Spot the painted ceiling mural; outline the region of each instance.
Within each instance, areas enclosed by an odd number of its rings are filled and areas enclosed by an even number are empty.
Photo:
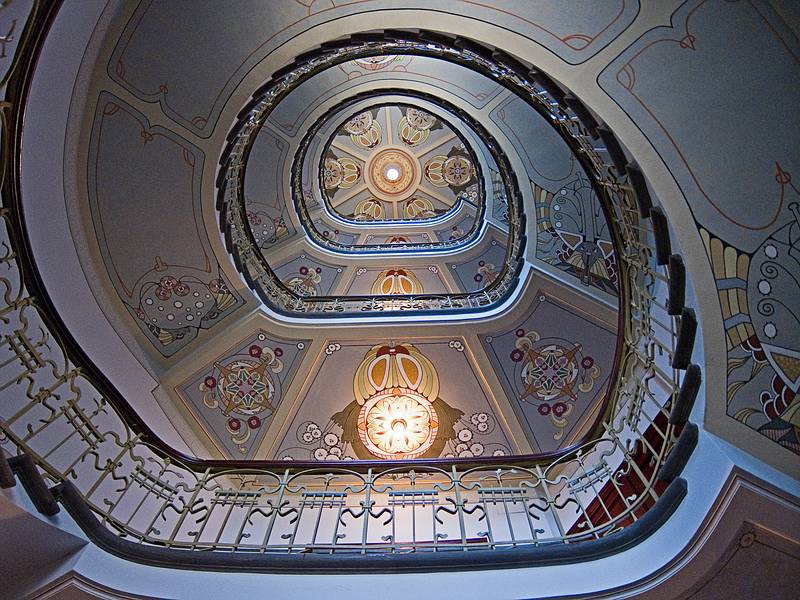
[[[673,13],[670,26],[650,30],[635,42],[599,76],[598,82],[637,123],[668,165],[686,197],[704,241],[717,286],[727,342],[727,416],[755,430],[791,452],[800,454],[800,227],[800,194],[795,180],[800,174],[800,129],[775,115],[793,115],[800,104],[800,44],[766,2],[725,2],[721,0],[689,0]],[[730,39],[737,39],[735,62],[730,60]],[[759,90],[770,99],[766,103],[751,91]]]
[[[271,424],[275,413],[285,399],[286,392],[298,371],[300,363],[308,348],[309,340],[288,340],[276,337],[263,330],[258,330],[236,346],[206,365],[176,388],[177,393],[210,440],[225,457],[237,459],[252,459]]]
[[[469,292],[479,291],[489,286],[500,276],[506,257],[506,249],[502,236],[492,227],[486,238],[487,242],[478,247],[477,252],[471,252],[472,257],[466,257],[458,262],[448,264],[460,285],[461,290]]]
[[[389,0],[371,0],[340,5],[292,0],[265,3],[259,0],[233,2],[221,13],[217,2],[210,0],[193,2],[189,11],[182,3],[142,0],[133,12],[108,63],[108,75],[142,101],[160,103],[163,112],[176,122],[203,137],[211,136],[223,104],[247,71],[279,46],[301,32],[322,23],[365,11],[391,7]],[[571,3],[565,6],[560,0],[549,0],[538,4],[536,20],[531,20],[526,0],[513,0],[500,6],[494,3],[456,0],[457,12],[471,19],[514,31],[538,43],[570,63],[587,61],[630,25],[639,12],[639,2],[635,0],[606,0],[590,3]],[[403,7],[431,10],[449,18],[453,12],[453,2],[410,0]],[[182,36],[174,36],[176,22],[184,23]],[[202,48],[208,60],[197,61],[197,48]],[[209,29],[205,24],[215,22],[217,27]]]
[[[428,101],[409,106],[410,96],[398,96],[393,105],[379,105],[379,100],[363,101],[367,109],[333,109],[323,103],[341,101],[334,94],[353,93],[346,77],[354,77],[352,69],[360,69],[359,86],[369,79],[391,81],[401,86],[422,76],[412,71],[386,71],[386,65],[360,60],[349,62],[324,71],[295,88],[270,114],[256,138],[248,163],[259,165],[246,171],[243,199],[247,210],[248,225],[265,258],[294,240],[299,228],[310,230],[309,243],[325,250],[348,252],[362,246],[382,247],[393,244],[434,244],[472,239],[480,233],[477,217],[488,185],[480,185],[474,151],[480,156],[480,162],[497,167],[484,142],[460,121],[460,117],[448,114],[458,129],[457,133],[437,114],[448,111]],[[489,99],[500,92],[499,85],[463,67],[449,64],[439,65],[437,85],[469,98]],[[307,130],[318,116],[310,111],[321,104],[328,109],[320,121],[320,131],[311,137],[302,162],[302,203],[307,214],[299,215],[283,184],[286,174],[301,154],[286,150],[299,142],[298,132]],[[414,184],[393,190],[397,182],[385,180],[383,170],[409,174]],[[385,220],[387,225],[397,223],[384,234],[363,225]],[[346,127],[359,127],[361,123],[375,140],[345,131]],[[413,57],[431,73],[437,72],[431,59]],[[410,126],[406,113],[410,110],[417,128]],[[434,231],[424,223],[432,219],[436,223]]]
[[[573,434],[587,418],[592,418],[604,399],[614,360],[613,349],[616,344],[616,335],[614,331],[588,320],[584,315],[539,291],[535,296],[530,311],[513,329],[482,336],[481,340],[508,397],[533,446],[541,452],[555,451],[574,442]]]
[[[580,280],[582,284],[594,287],[615,296],[619,293],[617,268],[614,248],[606,220],[597,197],[585,175],[579,171],[574,179],[553,194],[531,182],[535,205],[537,228],[537,258]]]
[[[422,221],[442,216],[456,207],[459,199],[470,200],[470,190],[477,197],[478,178],[474,161],[453,129],[439,118],[424,110],[408,105],[395,106],[389,105],[361,111],[338,128],[323,152],[321,172],[322,192],[326,204],[333,213],[347,220],[359,222]]]
[[[322,361],[312,378],[312,383],[274,454],[275,458],[289,460],[364,460],[450,457],[499,456],[515,453],[509,438],[466,353],[463,339],[439,340],[386,340],[373,344],[361,342],[332,341],[326,344]]]
[[[466,214],[463,218],[459,219],[451,225],[449,224],[441,229],[435,228],[433,230],[435,237],[440,240],[455,240],[463,238],[473,225],[475,220],[474,215],[472,214]]]
[[[33,8],[33,0],[24,0],[19,2],[3,4],[3,21],[0,27],[0,81],[4,80],[12,64],[24,25]]]
[[[368,99],[346,102],[330,107],[312,124],[295,158],[295,165],[303,166],[292,174],[293,188],[302,189],[299,221],[314,243],[331,249],[327,242],[337,242],[334,251],[350,252],[365,247],[378,252],[385,251],[380,246],[387,243],[430,244],[434,247],[442,242],[467,243],[480,234],[479,215],[483,216],[488,187],[484,181],[484,164],[497,165],[486,145],[450,106],[422,92],[409,92],[404,94],[375,92]],[[328,84],[324,76],[302,84],[283,100],[293,107]],[[392,71],[383,80],[402,86],[407,84]],[[429,225],[449,230],[443,237],[430,235]],[[284,125],[271,114],[267,121],[276,130]],[[463,77],[467,70],[460,66],[451,75]],[[379,225],[388,235],[378,235],[372,224]],[[347,237],[356,234],[357,240],[347,247]]]
[[[282,183],[283,169],[288,157],[288,143],[266,127],[253,144],[250,159],[254,165],[258,166],[259,177],[249,177],[244,180],[245,205],[248,220],[256,242],[260,249],[267,250],[278,242],[292,238],[297,230],[290,216]]]
[[[200,213],[200,177],[204,155],[199,149],[169,130],[150,125],[144,116],[111,94],[103,93],[99,100],[92,132],[92,149],[89,159],[89,197],[95,231],[112,286],[141,331],[160,354],[169,357],[191,342],[201,330],[213,327],[243,304],[243,300],[226,279],[211,249]],[[140,227],[143,215],[147,216],[147,227]]]
[[[441,274],[441,268],[433,264],[422,266],[414,266],[399,264],[387,267],[379,266],[361,266],[355,269],[352,281],[346,291],[347,295],[378,295],[429,294],[446,293],[449,289]]]
[[[310,255],[301,254],[275,267],[275,272],[286,287],[301,296],[323,296],[331,294],[343,271],[343,267],[330,264]]]
[[[558,133],[528,105],[515,96],[509,96],[492,113],[492,118],[509,138],[520,155],[529,177],[535,205],[536,229],[536,258],[579,280],[582,285],[590,286],[615,297],[618,293],[617,268],[613,245],[604,214],[598,198],[581,166],[566,145],[557,143]],[[495,207],[495,213],[503,218],[503,206],[501,201]],[[539,140],[537,144],[525,143],[531,139]]]
[[[525,169],[536,213],[535,257],[594,290],[616,294],[616,267],[607,228],[596,197],[576,158],[544,118],[490,79],[461,66],[428,58],[389,55],[350,61],[323,71],[288,94],[254,137],[243,188],[246,218],[256,243],[283,286],[301,296],[357,295],[408,296],[479,291],[493,284],[507,262],[510,205],[499,172],[503,153],[517,154]],[[498,456],[520,452],[513,439],[540,452],[555,451],[575,441],[597,412],[609,381],[615,333],[545,293],[532,293],[530,310],[512,325],[482,326],[469,337],[427,338],[418,331],[393,338],[347,341],[331,332],[319,356],[308,351],[321,334],[293,337],[264,326],[224,352],[209,345],[196,350],[217,358],[189,366],[186,360],[171,373],[191,371],[174,389],[183,408],[217,452],[230,458],[318,460]],[[188,24],[184,38],[173,37],[173,64],[151,64],[167,14],[178,15],[172,3],[143,2],[136,8],[109,66],[111,78],[132,93],[134,105],[171,118],[196,144],[148,122],[142,113],[106,92],[98,108],[92,145],[97,193],[92,205],[109,277],[151,286],[153,302],[135,288],[129,310],[160,353],[169,357],[245,302],[219,272],[199,211],[200,172],[206,157],[197,145],[208,147],[220,108],[242,75],[266,54],[269,47],[301,28],[366,7],[301,8],[288,1],[275,3],[274,35],[249,22],[264,6],[237,2],[226,15],[201,1],[187,20],[206,18],[212,9],[222,23],[248,6],[250,17],[233,29],[245,34],[223,49],[217,30],[203,37],[203,54],[219,49],[199,79],[191,79],[194,56],[184,45],[200,39]],[[313,245],[304,232],[290,193],[291,166],[297,162],[297,148],[312,123],[338,106],[345,107],[323,125],[309,149],[309,172],[302,171],[303,190],[317,185],[308,218],[325,238],[347,245],[418,243],[466,239],[487,196],[479,237],[459,252],[382,258],[350,256]],[[617,27],[638,11],[638,2],[600,2],[587,24]],[[154,243],[124,230],[126,199],[143,196]],[[584,60],[606,34],[570,37],[563,56]],[[352,91],[406,84],[417,95],[351,100]],[[501,11],[487,4],[478,11],[518,21],[524,4],[512,2]],[[558,21],[559,6],[544,4],[540,16]],[[131,242],[153,258],[121,253]],[[133,180],[112,191],[109,182],[123,180],[117,169]],[[493,135],[502,151],[494,157],[486,148]],[[482,140],[470,118],[490,131]],[[101,216],[112,213],[123,215],[111,225]],[[113,123],[123,132],[104,140]],[[486,379],[502,384],[492,390]]]
[[[396,87],[411,87],[415,84],[422,83],[439,96],[450,94],[479,109],[501,94],[503,88],[495,82],[475,72],[454,63],[447,63],[426,57],[385,55],[371,59],[359,59],[346,62],[316,75],[313,81],[306,81],[291,92],[292,102],[282,102],[270,116],[269,120],[275,131],[288,138],[295,138],[301,134],[314,109],[330,101],[336,94],[351,93],[355,86],[370,86],[374,89],[389,83]]]

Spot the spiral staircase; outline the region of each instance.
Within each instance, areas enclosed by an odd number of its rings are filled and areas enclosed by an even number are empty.
[[[276,3],[70,2],[31,0],[0,5],[0,23],[15,23],[3,40],[3,284],[0,410],[1,560],[6,598],[213,598],[271,594],[282,597],[381,595],[387,597],[721,597],[747,585],[752,594],[781,597],[800,556],[797,331],[792,332],[798,216],[790,170],[797,148],[776,164],[780,203],[769,234],[722,237],[726,218],[746,232],[759,230],[748,196],[732,196],[709,220],[676,166],[692,152],[658,122],[679,153],[675,160],[648,133],[649,118],[624,107],[604,86],[606,72],[625,58],[615,80],[647,108],[641,88],[660,72],[634,62],[658,45],[693,51],[711,41],[702,18],[742,32],[754,13],[789,61],[779,74],[790,98],[798,75],[795,12],[785,3],[605,2],[594,13],[576,4],[448,2]],[[761,127],[790,148],[797,130],[742,118],[735,137]],[[688,94],[669,106],[688,122],[703,102]]]

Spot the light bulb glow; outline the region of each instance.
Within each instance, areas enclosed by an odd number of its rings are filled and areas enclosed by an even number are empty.
[[[395,167],[389,167],[385,172],[385,178],[390,181],[397,181],[400,177],[400,170]]]
[[[374,395],[365,403],[359,415],[359,429],[361,438],[370,453],[381,458],[394,459],[412,458],[423,454],[433,443],[437,436],[438,424],[436,413],[429,401],[414,390],[408,389],[390,388]]]

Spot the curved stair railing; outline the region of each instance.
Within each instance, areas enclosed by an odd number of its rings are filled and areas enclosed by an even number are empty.
[[[496,163],[508,205],[508,230],[505,260],[498,276],[483,289],[473,292],[403,295],[303,296],[289,289],[278,277],[261,251],[250,227],[245,203],[244,182],[249,153],[260,129],[281,100],[318,72],[344,62],[381,53],[411,53],[437,57],[439,53],[410,35],[401,42],[384,40],[366,44],[358,38],[343,41],[334,47],[325,45],[305,53],[293,63],[273,74],[272,78],[254,93],[251,100],[240,112],[237,120],[227,137],[228,143],[222,154],[217,180],[217,207],[226,246],[243,278],[269,307],[282,314],[309,318],[370,315],[425,314],[484,312],[502,304],[518,289],[526,244],[526,222],[522,196],[516,176],[507,157],[493,136],[477,120],[456,107],[448,107],[483,141]],[[304,136],[292,168],[292,192],[294,204],[304,230],[317,245],[340,251],[342,246],[315,232],[304,197],[301,178],[297,173],[311,138]],[[412,243],[372,247],[373,251],[447,250],[451,243],[426,243]],[[355,96],[344,101],[343,106],[364,97]],[[424,98],[425,94],[415,91],[414,96]],[[384,92],[397,94],[402,92],[389,89]],[[473,62],[465,61],[473,69]]]
[[[601,423],[590,440],[560,456],[390,462],[296,463],[281,461],[204,461],[181,455],[158,439],[73,340],[48,297],[27,243],[18,174],[23,111],[34,62],[58,3],[41,3],[28,24],[29,39],[18,52],[2,106],[2,276],[0,394],[0,487],[10,487],[20,480],[39,512],[53,516],[62,505],[93,542],[118,556],[143,563],[178,568],[279,572],[392,572],[516,567],[590,560],[626,549],[657,529],[677,507],[687,490],[680,473],[697,441],[698,429],[687,420],[700,384],[700,369],[690,361],[697,322],[692,309],[684,306],[685,274],[680,256],[671,253],[668,224],[661,208],[651,199],[642,174],[607,129],[551,79],[503,53],[468,40],[431,33],[389,32],[355,35],[341,43],[381,44],[396,37],[492,63],[499,77],[525,82],[591,164],[616,239],[620,272],[622,321],[618,373]]]

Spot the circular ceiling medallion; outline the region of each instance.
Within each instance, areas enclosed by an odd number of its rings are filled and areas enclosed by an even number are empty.
[[[352,223],[388,223],[394,221],[424,221],[441,217],[460,208],[462,198],[476,209],[483,201],[482,186],[474,152],[465,139],[451,124],[432,112],[402,103],[387,103],[366,108],[330,126],[327,142],[318,156],[319,186],[327,208],[334,214]]]
[[[400,200],[410,195],[415,191],[421,176],[421,168],[416,158],[402,148],[385,148],[372,156],[368,164],[367,171],[369,175],[368,185],[376,196],[382,199]]]
[[[394,388],[374,395],[362,406],[358,421],[359,435],[369,452],[382,459],[411,459],[422,455],[433,445],[438,433],[438,418],[435,410],[431,403],[419,393],[409,389]]]

